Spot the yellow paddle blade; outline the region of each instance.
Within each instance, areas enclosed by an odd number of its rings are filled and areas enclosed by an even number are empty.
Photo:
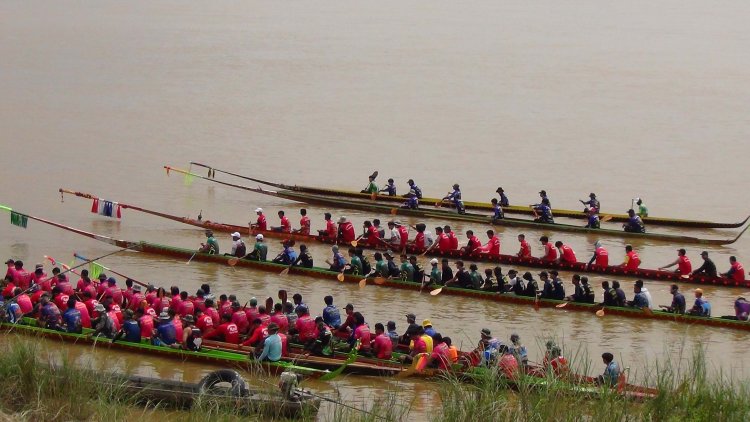
[[[397,208],[393,208],[390,210],[390,214],[395,216],[396,214],[397,216],[398,210]]]
[[[605,314],[604,309],[601,309],[597,311],[596,314],[597,317],[603,317]]]
[[[359,286],[360,288],[364,288],[366,286],[367,280],[368,279],[361,279],[359,282]]]
[[[600,222],[607,222],[611,220],[612,220],[613,216],[611,215],[604,215],[600,220]]]
[[[228,264],[231,266],[235,266],[239,261],[239,258],[235,257],[228,260]]]
[[[563,308],[567,306],[569,302],[566,302],[556,305],[556,308]]]
[[[374,279],[374,283],[377,285],[381,285],[385,283],[386,281],[387,280],[383,277],[377,277]]]
[[[358,243],[358,241],[356,240],[354,240],[350,242],[351,246],[353,247],[357,247]]]
[[[444,287],[440,287],[440,288],[435,289],[430,292],[431,295],[434,296],[438,295],[442,292],[443,288]]]
[[[288,267],[286,268],[279,273],[279,275],[285,275],[289,274],[290,268],[291,267]]]
[[[373,201],[377,199],[377,193],[372,192],[374,193],[371,194],[371,200],[373,200]]]
[[[337,280],[341,282],[342,282],[346,279],[345,278],[343,273],[339,273],[337,276]]]

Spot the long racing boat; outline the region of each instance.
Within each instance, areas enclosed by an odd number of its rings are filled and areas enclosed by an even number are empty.
[[[737,236],[731,239],[704,239],[690,236],[653,233],[637,233],[608,229],[593,229],[575,225],[556,223],[542,223],[524,219],[506,218],[495,220],[485,215],[468,213],[464,214],[459,214],[450,210],[432,209],[412,209],[396,207],[365,200],[347,200],[328,196],[296,192],[287,190],[281,191],[275,191],[239,185],[205,177],[185,170],[169,166],[164,166],[168,173],[175,172],[202,179],[207,181],[248,191],[291,200],[299,202],[340,208],[353,209],[389,215],[401,215],[410,217],[439,219],[471,222],[488,225],[511,227],[519,227],[542,230],[579,233],[583,234],[609,236],[621,238],[666,241],[678,244],[696,244],[720,246],[735,243],[750,226],[746,226]]]
[[[278,188],[303,193],[334,196],[367,200],[372,200],[371,195],[354,191],[284,184],[241,175],[233,172],[218,169],[205,164],[192,162],[189,164],[208,169],[209,178],[214,178],[216,172]],[[725,223],[706,221],[656,217],[643,217],[645,224],[650,225],[672,226],[698,228],[738,228],[744,225],[750,219],[749,215],[745,220],[735,223]],[[563,217],[585,219],[586,215],[583,211],[559,209],[552,209],[553,215]],[[506,214],[512,214],[533,215],[533,211],[527,206],[512,205],[502,208]],[[492,212],[492,205],[489,203],[465,201],[464,206],[469,209],[488,212]],[[392,204],[404,202],[404,197],[376,195],[375,201]],[[624,214],[601,213],[616,222],[624,222],[628,220],[628,216]],[[427,204],[434,204],[442,201],[438,198],[430,198],[424,197],[420,201]],[[448,203],[444,205],[450,207]]]
[[[357,283],[361,287],[371,283],[377,286],[422,291],[423,287],[418,283],[393,279],[377,278],[364,278],[360,275],[346,274],[315,267],[311,268],[284,265],[265,261],[256,261],[195,252],[196,250],[168,246],[145,242],[135,242],[117,239],[93,233],[15,211],[16,215],[31,219],[118,247],[132,249],[140,252],[183,259],[192,258],[193,260],[222,265],[245,267],[263,271],[279,273],[285,272],[296,275],[342,282]],[[563,308],[569,311],[589,312],[600,317],[605,314],[633,318],[655,319],[687,324],[703,325],[750,331],[750,323],[714,317],[700,317],[634,308],[606,307],[596,304],[569,302],[531,297],[518,296],[513,294],[494,292],[455,287],[443,287],[429,293],[434,295],[438,294],[453,295],[513,304],[532,306],[536,309],[541,307],[550,308]],[[9,207],[1,208],[10,211]]]
[[[554,269],[574,272],[636,277],[659,280],[663,280],[738,287],[743,285],[725,277],[711,277],[704,275],[691,275],[687,277],[682,277],[676,272],[642,268],[634,269],[627,269],[621,266],[608,266],[588,265],[582,261],[572,264],[561,262],[552,262],[533,257],[521,258],[517,256],[504,254],[494,255],[471,253],[467,254],[459,250],[441,252],[436,249],[426,251],[411,244],[407,244],[406,253],[418,255],[424,253],[431,256],[508,265],[516,265],[537,268]],[[124,203],[118,203],[124,209],[130,209],[174,221],[218,232],[233,233],[233,232],[246,233],[252,238],[258,234],[263,234],[266,238],[293,239],[298,242],[312,242],[328,244],[350,244],[343,241],[325,236],[294,233],[284,233],[275,231],[252,229],[247,226],[228,224],[177,216]],[[71,194],[82,198],[102,201],[103,199],[88,193],[84,193],[60,188],[61,194]],[[361,241],[358,246],[368,249],[374,248]],[[750,288],[750,282],[746,284]]]

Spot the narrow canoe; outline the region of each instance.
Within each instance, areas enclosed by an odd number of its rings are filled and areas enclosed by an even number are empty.
[[[207,165],[195,162],[189,164],[209,169],[209,174],[212,175],[218,172],[282,189],[292,190],[297,192],[371,200],[371,195],[353,191],[293,185],[288,185],[240,175],[235,173],[211,167]],[[743,222],[733,223],[725,223],[706,221],[656,217],[644,217],[644,222],[648,225],[655,225],[700,228],[737,228],[742,226],[750,219],[749,215]],[[553,209],[553,215],[557,217],[564,217],[586,219],[584,211],[557,209]],[[493,206],[489,203],[467,201],[463,203],[467,209],[491,212]],[[533,211],[527,206],[516,206],[503,207],[506,214],[512,214],[533,215]],[[378,195],[375,200],[391,204],[404,202],[404,197]],[[628,220],[628,216],[624,214],[601,213],[611,217],[611,221],[624,222]],[[437,198],[425,198],[420,199],[420,203],[433,204],[441,200]]]
[[[290,191],[273,191],[234,184],[204,177],[181,169],[165,166],[168,173],[172,171],[188,175],[219,184],[234,187],[253,192],[292,200],[300,202],[339,208],[353,209],[383,214],[398,215],[421,218],[430,218],[472,222],[481,224],[510,227],[520,227],[548,231],[570,232],[591,235],[611,236],[620,238],[667,241],[677,244],[684,244],[688,243],[719,246],[735,243],[750,226],[746,226],[734,239],[705,239],[688,236],[653,233],[630,233],[622,230],[600,229],[591,229],[580,226],[557,223],[551,224],[534,222],[530,220],[507,218],[493,221],[489,216],[477,214],[459,214],[453,211],[434,208],[430,210],[421,208],[416,210],[393,207],[385,204],[379,204],[372,201],[346,200],[327,196],[302,193]]]
[[[514,265],[537,268],[552,269],[583,273],[601,274],[636,277],[658,280],[688,282],[692,283],[736,287],[750,287],[750,282],[743,284],[736,282],[725,277],[710,277],[703,275],[691,275],[687,278],[683,278],[673,271],[664,271],[652,269],[644,269],[628,270],[620,266],[608,266],[604,267],[595,265],[588,266],[586,263],[580,262],[573,264],[550,262],[533,257],[527,258],[520,258],[514,255],[501,254],[496,256],[475,253],[467,254],[457,250],[442,253],[437,250],[432,250],[426,254],[431,256],[508,265]],[[237,232],[249,234],[251,238],[260,233],[269,238],[290,239],[300,242],[311,242],[333,244],[334,240],[326,236],[306,235],[295,233],[284,233],[267,230],[251,229],[247,226],[227,224],[176,216],[128,204],[119,203],[122,208],[130,209],[182,223],[215,231],[228,233]],[[93,195],[60,188],[60,193],[66,193],[88,199],[101,199]],[[409,243],[406,249],[406,253],[418,255],[426,251]],[[367,249],[374,249],[364,243],[357,245]],[[335,243],[348,245],[349,242],[338,241]]]
[[[142,241],[136,242],[117,239],[89,232],[16,211],[17,214],[93,239],[116,246],[146,253],[183,259],[193,257],[193,260],[226,265],[253,268],[259,270],[279,273],[287,268],[291,274],[335,281],[341,273],[319,268],[289,267],[285,265],[241,259],[229,258],[225,256],[197,253],[193,250],[156,244]],[[633,308],[606,307],[606,314],[626,317],[674,321],[680,323],[712,326],[750,331],[750,323],[719,318],[711,318],[672,314],[658,311],[648,312]],[[542,300],[510,294],[452,287],[446,287],[442,289],[443,295],[454,295],[492,301],[538,307],[554,308],[564,301],[541,299]],[[388,287],[421,291],[422,289],[419,283],[388,279],[374,279],[366,279],[365,284],[371,283],[381,287]],[[593,313],[603,309],[601,305],[569,302],[563,310],[569,310]],[[359,275],[342,275],[343,282],[360,283],[363,277]]]

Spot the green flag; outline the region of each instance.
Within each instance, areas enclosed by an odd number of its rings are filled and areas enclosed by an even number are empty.
[[[104,267],[99,264],[95,262],[91,262],[89,266],[89,277],[93,280],[94,280],[98,279],[99,275],[104,272]]]
[[[18,213],[14,211],[11,211],[11,224],[17,226],[24,228],[26,228],[28,223],[28,218],[26,215]]]

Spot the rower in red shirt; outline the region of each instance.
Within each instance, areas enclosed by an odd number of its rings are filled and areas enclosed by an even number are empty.
[[[145,313],[143,309],[137,309],[135,315],[140,327],[141,333],[141,338],[149,338],[153,335],[154,327],[154,320],[153,316]]]
[[[549,240],[547,236],[543,236],[539,239],[541,243],[544,248],[545,252],[541,259],[545,261],[556,261],[558,257],[558,252]]]
[[[16,302],[21,310],[22,314],[27,314],[33,310],[33,306],[31,298],[20,288],[16,287],[13,292],[13,294],[16,298]]]
[[[208,299],[206,302],[206,307],[204,312],[207,316],[211,318],[213,325],[215,325],[221,321],[221,318],[217,309],[216,309],[212,299]]]
[[[381,243],[380,239],[380,235],[379,231],[375,228],[369,220],[366,220],[363,225],[365,232],[361,240],[364,240],[368,246],[373,247],[377,247]]]
[[[233,302],[232,307],[233,312],[232,314],[231,321],[236,325],[238,329],[240,334],[246,334],[250,324],[247,318],[247,315],[244,310],[241,309],[239,302]]]
[[[196,327],[200,329],[203,334],[213,329],[214,326],[212,318],[201,310],[197,308],[195,312],[196,320],[196,324],[195,322]]]
[[[288,331],[289,324],[287,316],[283,312],[283,305],[280,303],[276,303],[274,306],[274,313],[270,317],[270,322],[276,323],[279,328],[279,333],[287,333]]]
[[[441,334],[437,333],[434,337],[434,341],[435,345],[432,352],[430,357],[430,361],[429,365],[432,366],[436,364],[438,369],[442,370],[446,370],[450,369],[452,364],[449,352],[450,347],[448,345],[444,340]]]
[[[186,291],[182,291],[180,294],[181,301],[179,305],[178,309],[176,309],[176,313],[181,317],[188,315],[194,315],[195,311],[195,306],[193,302],[189,299]]]
[[[482,254],[487,254],[491,256],[500,256],[500,240],[493,230],[489,229],[486,233],[488,237],[488,242],[477,251]]]
[[[300,229],[293,230],[295,231],[293,232],[305,235],[309,235],[311,232],[311,222],[307,214],[307,210],[303,208],[300,211],[301,218],[300,221]]]
[[[467,244],[464,248],[464,253],[468,255],[476,251],[482,247],[481,242],[477,236],[476,236],[472,230],[468,230],[466,233],[467,240],[468,238]]]
[[[326,223],[326,230],[318,230],[318,236],[325,237],[331,239],[337,239],[338,231],[336,224],[333,222],[332,217],[330,213],[326,212],[324,215],[324,219]]]
[[[33,274],[30,273],[23,268],[23,262],[19,260],[14,262],[13,280],[14,284],[19,287],[23,290],[27,290],[31,284]]]
[[[392,353],[393,343],[390,338],[385,332],[384,324],[380,323],[375,323],[375,338],[372,342],[371,348],[376,358],[388,360],[392,358]]]
[[[520,244],[520,249],[518,253],[517,254],[518,257],[523,258],[530,258],[531,256],[531,250],[530,246],[526,240],[525,239],[525,235],[523,234],[519,234],[518,236],[518,240]]]
[[[686,249],[682,248],[678,250],[678,256],[676,260],[669,264],[665,266],[659,268],[659,270],[664,270],[673,266],[677,265],[676,273],[685,278],[689,277],[692,271],[692,266],[690,260],[686,255]]]
[[[426,225],[422,223],[419,223],[414,226],[417,232],[413,243],[414,247],[418,250],[424,250],[427,246],[426,239],[425,235]]]
[[[560,240],[555,243],[555,247],[560,251],[560,255],[558,259],[559,262],[565,262],[563,263],[573,264],[577,262],[577,259],[575,253],[572,248],[568,245],[563,244]]]
[[[735,256],[731,256],[729,259],[731,267],[727,273],[721,274],[724,276],[734,281],[739,282],[745,282],[745,275],[744,268],[742,264],[738,262]]]
[[[256,208],[255,213],[256,211],[257,217],[258,216],[255,224],[251,223],[250,226],[251,229],[266,231],[267,229],[267,223],[266,218],[263,212],[262,208]]]
[[[637,253],[633,249],[632,245],[626,245],[625,249],[626,253],[625,259],[621,266],[629,270],[633,270],[637,269],[640,265],[641,261]]]
[[[600,241],[594,242],[595,250],[593,255],[588,264],[590,266],[595,263],[598,267],[608,267],[608,252],[602,245]]]
[[[395,221],[394,224],[398,230],[400,235],[400,250],[404,250],[406,245],[408,241],[409,231],[408,227],[406,225],[402,225],[399,221]],[[456,250],[458,247],[456,243],[456,245]]]
[[[338,238],[344,242],[349,243],[355,240],[356,236],[354,227],[353,227],[352,223],[347,220],[345,216],[341,216],[338,222]]]
[[[425,253],[426,253],[435,249],[442,254],[451,250],[451,241],[448,235],[444,233],[443,228],[439,226],[435,228],[436,234],[436,240],[433,244]]]
[[[81,325],[84,328],[91,328],[91,318],[88,309],[84,303],[76,299],[75,304],[75,309],[79,311],[80,315]]]
[[[306,306],[302,305],[297,307],[296,311],[295,311],[298,316],[295,326],[301,343],[306,343],[312,340],[315,340],[318,334],[317,326],[314,319],[310,316]]]
[[[237,344],[239,343],[239,331],[237,325],[231,322],[231,317],[228,315],[222,315],[222,323],[217,327],[203,336],[204,340],[215,339],[228,343]]]
[[[285,212],[282,210],[278,211],[278,215],[280,219],[280,226],[275,227],[271,227],[272,232],[273,231],[285,233],[291,233],[292,230],[290,220],[285,216]]]
[[[451,227],[447,225],[446,224],[443,228],[445,233],[448,237],[450,241],[450,250],[458,250],[459,248],[459,242],[454,232],[452,232]]]

